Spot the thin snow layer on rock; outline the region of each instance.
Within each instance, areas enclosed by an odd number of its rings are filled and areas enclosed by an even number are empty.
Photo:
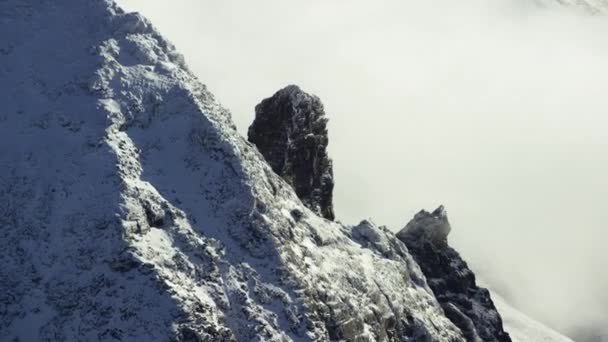
[[[125,14],[108,0],[79,1],[11,0],[0,2],[0,226],[3,234],[0,238],[0,340],[45,341],[149,340],[204,341],[239,340],[376,340],[463,341],[461,332],[447,319],[405,246],[387,231],[370,224],[352,228],[322,220],[304,207],[287,184],[274,174],[258,152],[237,133],[228,114],[186,68],[180,55],[138,14]]]

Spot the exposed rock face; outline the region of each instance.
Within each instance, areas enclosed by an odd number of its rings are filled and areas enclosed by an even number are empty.
[[[444,272],[453,296],[442,306],[435,296],[439,279],[432,274],[435,264],[417,256],[433,287],[429,284],[404,243],[388,230],[366,221],[352,228],[326,220],[307,211],[292,187],[279,177],[254,148],[239,135],[228,113],[189,70],[173,47],[141,15],[125,13],[110,0],[80,1],[0,0],[0,89],[0,188],[0,341],[385,341],[464,342],[466,337],[452,321],[484,338],[483,324],[462,308],[469,302],[493,324],[495,317],[481,305],[490,299],[471,289],[459,303],[455,286],[475,286],[458,279],[451,267]],[[326,123],[319,100],[289,86],[259,109],[289,107],[295,113],[261,139],[270,146],[277,144],[287,156],[281,164],[282,176],[290,180],[305,202],[325,217],[331,217],[331,164],[324,150],[327,145]],[[460,260],[446,256],[448,224],[433,225],[433,214],[419,225],[433,228],[430,257]],[[465,312],[461,322],[445,316]]]
[[[448,318],[461,329],[468,341],[495,341],[502,342],[511,341],[509,335],[504,331],[502,319],[490,297],[489,291],[476,285],[475,276],[466,263],[455,250],[448,245],[447,237],[451,229],[445,209],[441,206],[431,213],[421,210],[396,236],[406,244],[410,252],[421,268],[427,279],[429,285],[443,308]]]
[[[0,0],[0,150],[0,341],[371,341],[464,341],[461,331],[446,317],[404,244],[391,233],[369,225],[355,229],[325,220],[305,209],[290,185],[280,179],[257,151],[238,134],[229,115],[184,64],[181,57],[141,15],[125,13],[110,0],[78,1]],[[295,92],[297,111],[315,110],[291,119],[303,120],[291,128],[302,127],[322,142],[298,153],[316,153],[314,171],[292,167],[298,172],[330,176],[314,189],[331,189],[330,160],[318,155],[326,144],[325,125],[319,101]],[[288,162],[296,165],[297,155],[290,155]]]
[[[255,107],[256,116],[248,132],[248,140],[255,144],[275,172],[290,184],[294,188],[297,195],[307,207],[326,219],[333,220],[334,216],[332,201],[332,194],[334,185],[333,176],[332,162],[327,153],[328,138],[327,121],[322,103],[317,96],[307,94],[294,84],[280,90],[271,97],[264,100]]]

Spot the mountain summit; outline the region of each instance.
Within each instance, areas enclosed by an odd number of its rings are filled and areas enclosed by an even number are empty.
[[[394,233],[367,220],[353,227],[332,222],[331,191],[334,182],[326,151],[327,137],[323,110],[318,99],[290,86],[259,105],[250,137],[255,146],[238,134],[229,114],[186,66],[181,55],[140,14],[126,13],[110,0],[7,0],[0,2],[0,229],[0,341],[465,341],[469,333],[451,317],[428,273],[429,268]],[[273,143],[284,155],[277,157],[271,152]]]
[[[125,13],[109,0],[7,1],[0,3],[0,85],[0,207],[3,236],[0,240],[0,340],[7,341],[152,341],[347,340],[351,341],[398,340],[464,341],[461,331],[447,319],[414,260],[392,234],[371,226],[371,231],[394,244],[396,251],[390,259],[350,238],[351,228],[324,220],[304,206],[289,184],[278,176],[255,148],[238,134],[228,113],[185,66],[182,56],[139,14]]]

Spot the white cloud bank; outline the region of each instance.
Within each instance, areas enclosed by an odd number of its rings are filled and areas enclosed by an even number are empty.
[[[149,1],[122,0],[123,5],[147,15],[177,46],[195,72],[231,111],[240,130],[244,133],[253,118],[253,106],[287,84],[294,83],[320,96],[330,117],[330,147],[336,174],[336,214],[344,222],[354,222],[367,216],[398,230],[421,208],[432,209],[443,202],[449,211],[453,227],[452,244],[517,306],[569,335],[589,326],[608,326],[608,255],[605,251],[608,231],[608,17],[586,15],[570,9],[541,8],[526,0],[419,0],[415,1],[305,0],[263,0],[259,1],[213,0]]]

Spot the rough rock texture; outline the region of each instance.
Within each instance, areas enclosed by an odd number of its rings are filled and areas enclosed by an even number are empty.
[[[255,109],[255,119],[248,131],[248,140],[256,145],[258,149],[275,172],[284,179],[294,188],[297,195],[308,208],[319,215],[330,220],[334,220],[334,214],[332,202],[332,194],[334,185],[332,163],[327,153],[328,138],[327,123],[323,106],[318,97],[306,93],[293,84],[276,92],[273,96],[262,101]]]
[[[489,291],[476,285],[475,276],[457,252],[448,245],[447,237],[451,229],[445,209],[441,206],[431,213],[421,210],[396,236],[406,244],[411,254],[420,266],[432,290],[444,309],[447,316],[454,324],[460,328],[468,341],[491,341],[506,342],[511,340],[508,334],[504,331],[502,319],[490,297]]]
[[[371,224],[355,229],[322,219],[303,206],[290,185],[275,174],[259,152],[237,133],[229,114],[185,66],[182,58],[141,15],[125,13],[109,0],[0,0],[0,198],[0,341],[464,341],[463,333],[446,317],[404,244],[392,234]],[[322,137],[324,120],[305,121]]]
[[[404,243],[386,229],[365,221],[352,228],[320,218],[303,205],[290,185],[275,174],[259,152],[238,134],[228,113],[188,69],[174,48],[141,15],[125,13],[110,0],[0,0],[0,207],[0,341],[353,341],[465,341],[462,331],[451,322]]]

